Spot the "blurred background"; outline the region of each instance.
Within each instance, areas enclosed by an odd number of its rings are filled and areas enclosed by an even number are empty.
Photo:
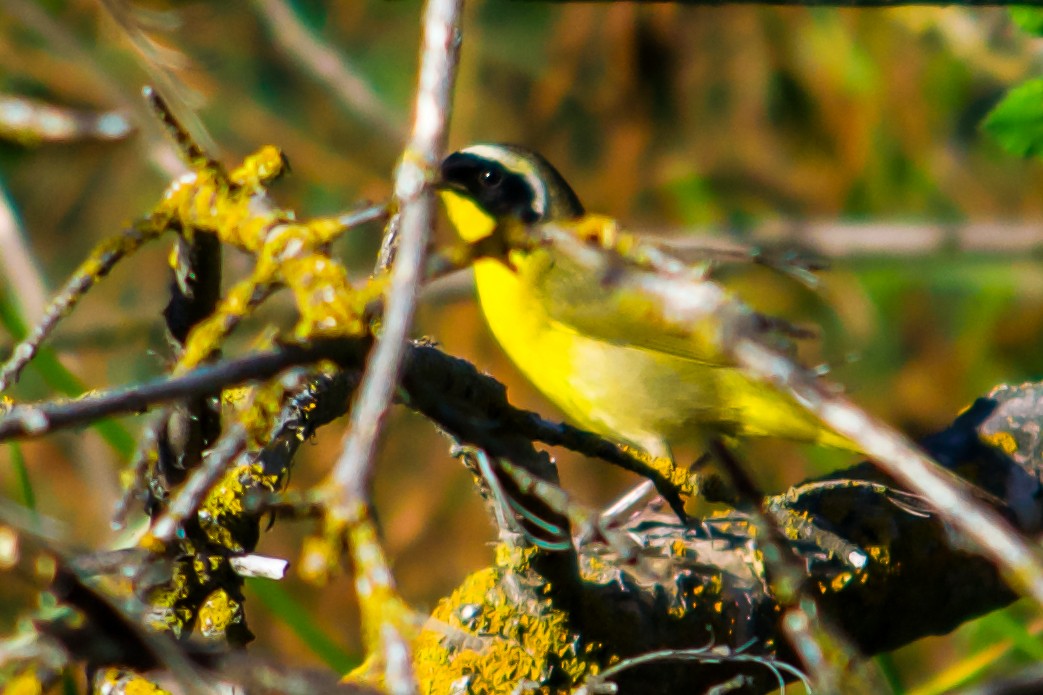
[[[934,432],[994,384],[1039,379],[1042,362],[1037,343],[1043,328],[1043,165],[1008,154],[979,125],[1008,89],[1041,72],[1043,42],[1019,31],[1003,9],[830,10],[477,0],[468,4],[450,147],[481,141],[515,142],[539,150],[559,167],[589,209],[618,217],[632,229],[671,235],[718,233],[753,240],[781,231],[794,242],[809,228],[838,255],[816,302],[805,290],[761,292],[759,307],[770,313],[812,313],[823,330],[824,355],[855,401],[914,437]],[[285,149],[293,172],[272,190],[279,204],[306,216],[334,213],[389,196],[391,175],[409,121],[419,32],[419,2],[264,0],[239,3],[192,1],[3,0],[0,15],[0,98],[30,99],[80,116],[117,111],[135,131],[124,138],[116,130],[55,143],[0,124],[0,185],[24,229],[25,262],[16,239],[2,240],[4,305],[19,304],[28,321],[39,317],[43,300],[97,244],[149,210],[178,171],[177,161],[139,96],[142,84],[156,84],[217,158],[230,165],[266,142]],[[421,418],[398,409],[387,431],[378,468],[377,507],[401,591],[417,607],[430,608],[469,572],[491,562],[494,531],[464,469],[448,455],[448,442]],[[54,345],[63,364],[89,389],[132,383],[162,373],[167,357],[160,313],[167,299],[166,243],[158,243],[124,264],[60,327]],[[99,549],[117,538],[109,523],[120,469],[144,418],[126,418],[113,431],[72,432],[0,450],[0,490],[21,502],[30,488],[40,511],[65,522],[70,541]],[[344,664],[359,652],[357,617],[347,577],[318,592],[292,576],[281,584],[250,582],[247,612],[257,651],[295,665]],[[980,673],[995,674],[1043,654],[1039,620],[1028,607],[1016,606],[945,636],[921,642],[881,659],[897,688],[925,695]],[[432,291],[421,306],[418,330],[507,383],[513,403],[559,418],[500,354],[480,319],[465,279]],[[850,460],[835,453],[767,441],[745,451],[765,488],[777,490]],[[557,452],[566,489],[585,503],[602,504],[634,482],[606,465]],[[298,459],[292,485],[303,488],[323,477],[341,445],[342,422],[324,428]],[[382,230],[370,226],[339,243],[339,251],[361,279],[372,265]],[[280,523],[263,536],[258,552],[294,559],[309,525]],[[32,596],[0,577],[0,612],[7,632]],[[59,389],[42,369],[30,369],[14,394],[18,400],[46,399]],[[967,234],[988,246],[1014,246],[1007,253],[983,253],[945,242],[943,231]],[[226,283],[247,269],[246,259],[228,253]],[[288,304],[275,305],[263,317],[291,326]],[[859,249],[864,234],[883,239],[871,254]],[[321,75],[305,64],[311,57],[327,67]],[[15,472],[23,457],[30,486]],[[0,122],[13,113],[0,102]],[[851,233],[852,222],[874,225]]]

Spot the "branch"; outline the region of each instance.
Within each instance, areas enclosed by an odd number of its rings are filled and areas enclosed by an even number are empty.
[[[777,245],[793,245],[810,250],[829,258],[894,257],[936,257],[945,253],[989,255],[1004,257],[1038,253],[1043,247],[1043,226],[1033,221],[971,221],[949,224],[913,224],[901,222],[865,222],[779,220],[758,225],[738,236],[734,230],[708,228],[646,230],[653,240],[661,242],[674,251],[687,252],[721,251],[740,254],[749,252],[748,240],[770,247]]]
[[[833,430],[855,444],[883,470],[917,494],[922,495],[937,513],[997,564],[1013,585],[1043,606],[1043,556],[991,509],[977,503],[968,487],[948,471],[943,470],[905,436],[859,409],[832,386],[770,346],[763,336],[763,318],[729,295],[721,286],[694,276],[690,268],[676,259],[641,245],[620,252],[630,240],[624,235],[606,233],[602,225],[595,229],[605,235],[592,244],[590,224],[601,224],[594,218],[571,225],[544,225],[530,242],[550,244],[566,263],[574,263],[578,272],[605,279],[602,285],[606,307],[615,302],[642,307],[642,319],[656,329],[687,338],[693,346],[717,360],[736,365],[747,374],[789,396]],[[581,316],[572,322],[582,330]]]
[[[409,611],[396,593],[390,568],[377,539],[377,532],[369,507],[374,451],[399,378],[413,317],[434,215],[434,197],[430,187],[446,143],[451,101],[459,53],[462,0],[427,0],[424,8],[419,73],[411,136],[396,171],[394,192],[399,221],[392,220],[384,241],[376,272],[385,272],[390,261],[390,277],[380,335],[370,356],[351,413],[350,430],[341,453],[325,483],[327,541],[338,538],[347,543],[354,561],[356,590],[359,599],[363,637],[375,676],[393,693],[410,693],[416,690],[408,644],[402,634]],[[400,233],[397,250],[392,238]]]
[[[45,312],[47,291],[44,286],[39,265],[28,247],[25,232],[4,186],[0,183],[0,246],[5,250],[0,256],[0,274],[12,291],[12,296],[7,300],[16,306],[20,306],[29,323],[36,322]]]
[[[400,226],[390,225],[389,229],[400,230],[400,242],[391,262],[390,280],[381,332],[368,363],[352,413],[351,432],[328,480],[338,497],[333,503],[343,512],[352,505],[351,500],[365,499],[370,483],[372,458],[384,415],[391,403],[416,305],[416,298],[434,214],[434,200],[428,184],[432,180],[446,141],[451,94],[455,79],[459,45],[459,21],[462,0],[428,0],[424,17],[419,80],[411,138],[396,172],[395,197],[400,218]],[[386,270],[387,265],[378,264],[378,271]]]
[[[330,360],[353,366],[360,365],[370,345],[366,339],[324,339],[315,341],[309,346],[290,345],[235,360],[197,368],[179,377],[159,379],[142,385],[117,389],[74,401],[59,401],[27,405],[16,405],[0,418],[0,441],[18,437],[35,437],[60,429],[89,423],[104,417],[143,412],[155,405],[191,397],[218,394],[224,387],[270,378],[291,367]]]
[[[698,526],[682,527],[673,516],[648,508],[622,529],[637,543],[626,555],[602,541],[579,546],[586,596],[582,642],[573,648],[581,666],[571,666],[570,673],[582,672],[582,664],[611,677],[586,680],[583,691],[640,693],[703,692],[736,678],[745,684],[744,694],[778,689],[778,678],[793,680],[800,659],[787,640],[787,604],[772,588],[779,577],[765,577],[765,546],[755,516],[735,510],[710,516]],[[779,544],[799,558],[800,578],[813,592],[820,619],[837,629],[864,655],[889,651],[929,635],[944,634],[963,623],[1017,599],[990,561],[952,543],[952,527],[929,510],[926,500],[904,492],[868,461],[765,499],[765,510],[787,535]],[[976,486],[976,494],[1024,534],[1038,534],[1043,520],[1042,458],[1043,385],[997,388],[958,417],[949,428],[923,442],[930,454]],[[519,647],[506,644],[500,627],[519,623],[552,625],[560,618],[539,599],[543,586],[534,582],[524,565],[510,560],[471,576],[433,615],[449,625],[422,637],[417,670],[427,675],[433,691],[466,675],[476,687],[519,656]],[[561,645],[535,640],[525,643],[536,672],[557,660]],[[475,640],[471,645],[451,630],[458,629]]]

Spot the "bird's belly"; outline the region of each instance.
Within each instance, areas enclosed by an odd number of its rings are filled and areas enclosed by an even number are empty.
[[[659,454],[662,442],[691,438],[693,425],[712,419],[720,410],[713,368],[662,353],[607,342],[581,334],[550,317],[507,267],[496,261],[486,260],[476,263],[475,272],[482,308],[491,331],[510,358],[533,384],[578,425],[610,437],[624,440]]]

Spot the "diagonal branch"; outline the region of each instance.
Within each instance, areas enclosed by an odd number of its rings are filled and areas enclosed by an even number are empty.
[[[625,254],[587,243],[566,226],[548,225],[536,231],[540,242],[552,244],[556,250],[594,277],[611,278],[606,283],[606,292],[620,292],[642,300],[649,322],[657,322],[665,329],[707,344],[753,376],[788,394],[839,434],[855,442],[874,463],[913,492],[923,496],[944,520],[977,546],[979,552],[994,561],[1014,588],[1043,605],[1043,560],[1037,550],[995,512],[975,500],[971,488],[931,459],[902,434],[868,415],[843,396],[838,390],[765,343],[758,333],[756,319],[748,307],[729,295],[720,285],[693,276],[684,264],[664,254],[639,247]],[[630,264],[624,273],[618,267],[621,260]]]
[[[334,507],[350,505],[349,499],[365,499],[371,476],[371,463],[384,416],[391,403],[415,309],[417,290],[420,281],[434,210],[434,198],[428,186],[445,146],[452,91],[455,80],[459,43],[458,29],[462,0],[429,0],[425,11],[419,82],[411,138],[396,172],[395,196],[400,212],[400,242],[390,273],[390,284],[382,328],[369,362],[352,412],[351,431],[330,478],[337,497]]]

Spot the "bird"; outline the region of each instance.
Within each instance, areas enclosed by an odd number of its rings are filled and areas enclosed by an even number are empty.
[[[473,262],[478,303],[494,338],[521,373],[575,425],[636,448],[651,456],[673,459],[672,446],[684,442],[706,443],[709,437],[774,437],[857,451],[856,445],[830,429],[788,395],[740,370],[727,356],[641,323],[641,318],[620,313],[618,303],[595,300],[569,307],[572,297],[589,299],[611,291],[600,277],[587,277],[550,245],[535,244],[481,257]],[[450,223],[463,243],[479,244],[512,227],[574,222],[589,216],[576,193],[554,166],[536,152],[515,144],[474,144],[448,155],[440,165],[437,189]]]

